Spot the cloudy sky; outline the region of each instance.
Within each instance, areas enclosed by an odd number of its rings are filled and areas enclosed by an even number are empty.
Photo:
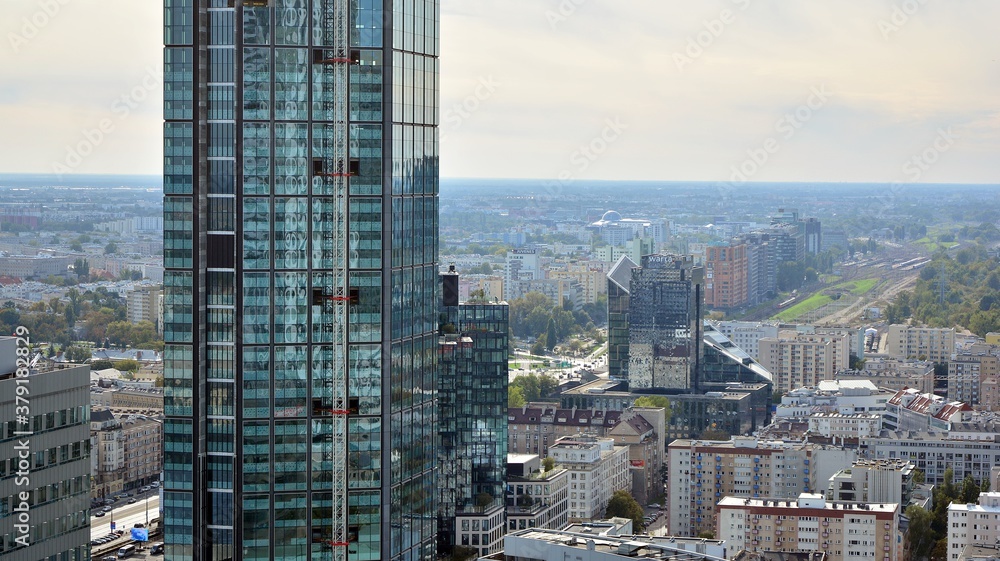
[[[466,177],[665,180],[943,182],[1000,183],[1000,34],[995,33],[1000,7],[996,0],[840,0],[836,2],[785,0],[442,0],[442,170],[445,177]],[[0,27],[0,173],[160,173],[162,7],[159,0],[4,0],[5,14]]]

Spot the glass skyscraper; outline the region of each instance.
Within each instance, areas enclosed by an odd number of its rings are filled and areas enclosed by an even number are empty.
[[[164,100],[164,281],[165,393],[163,517],[167,560],[431,560],[435,555],[435,474],[438,280],[438,0],[165,0]]]

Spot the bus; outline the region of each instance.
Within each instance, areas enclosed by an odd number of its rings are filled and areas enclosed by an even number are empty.
[[[136,553],[136,546],[131,544],[122,547],[118,550],[117,554],[119,559],[124,559],[130,557]]]

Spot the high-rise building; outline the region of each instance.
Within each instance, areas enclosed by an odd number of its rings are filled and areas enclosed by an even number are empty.
[[[326,559],[330,560],[431,559],[435,558],[438,325],[438,95],[439,3],[421,0],[402,3],[383,0],[165,0],[164,105],[164,470],[163,517],[167,560]]]
[[[618,260],[607,275],[608,313],[609,326],[608,331],[608,354],[609,376],[613,379],[623,379],[627,377],[629,357],[629,299],[632,270],[638,266],[634,261],[624,254]]]
[[[483,557],[502,550],[502,539],[505,534],[505,494],[508,445],[507,428],[509,325],[509,308],[505,302],[479,300],[458,303],[458,274],[452,271],[442,276],[443,305],[440,314],[441,328],[438,397],[439,446],[438,451],[438,543],[440,552],[451,551],[456,545],[474,549]]]
[[[727,309],[734,309],[748,304],[748,272],[747,247],[745,243],[732,242],[728,244],[712,245],[708,246],[705,264],[705,305],[710,308]]]
[[[52,559],[81,560],[90,558],[90,532],[91,444],[89,428],[89,402],[90,370],[88,366],[62,365],[50,369],[44,361],[35,368],[18,363],[18,338],[0,336],[0,428],[0,496],[2,500],[0,511],[0,560],[9,561]]]
[[[673,255],[649,255],[642,258],[641,267],[632,269],[629,298],[628,355],[629,359],[628,376],[630,388],[634,390],[658,389],[690,391],[699,389],[698,377],[703,349],[702,336],[703,268],[693,266],[692,258]]]

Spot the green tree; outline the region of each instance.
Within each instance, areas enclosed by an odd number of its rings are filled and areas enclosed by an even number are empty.
[[[544,472],[548,472],[554,469],[556,464],[555,459],[550,456],[548,456],[543,459],[542,463],[544,470]]]
[[[514,385],[508,385],[508,408],[520,408],[526,405],[527,402],[525,398],[523,389],[521,387]]]
[[[905,515],[909,520],[909,527],[906,538],[912,561],[923,561],[927,560],[936,541],[935,536],[931,528],[933,515],[929,511],[917,505],[911,505],[905,509]]]
[[[980,491],[980,487],[973,478],[971,474],[965,477],[962,483],[959,500],[961,503],[970,504],[978,502]]]
[[[554,348],[558,339],[555,323],[554,319],[550,317],[547,327],[546,334],[546,348],[551,352]]]
[[[112,360],[102,359],[100,360],[96,360],[91,363],[91,370],[102,370],[112,368],[114,368]]]
[[[110,240],[106,246],[105,245],[104,252],[105,255],[114,254],[118,252],[118,248],[116,243]]]
[[[607,506],[605,514],[607,518],[615,517],[630,518],[633,522],[633,531],[640,534],[645,528],[643,511],[641,507],[628,491],[622,490],[615,491]]]
[[[665,417],[668,423],[671,416],[671,405],[669,400],[667,397],[658,395],[646,395],[638,398],[634,401],[634,406],[639,407],[661,407],[665,409]]]
[[[84,363],[91,358],[91,351],[79,346],[71,346],[65,350],[64,357],[69,362],[81,364]]]
[[[113,367],[116,369],[121,371],[136,372],[139,370],[139,364],[136,360],[132,359],[124,359],[120,360],[113,361]]]

